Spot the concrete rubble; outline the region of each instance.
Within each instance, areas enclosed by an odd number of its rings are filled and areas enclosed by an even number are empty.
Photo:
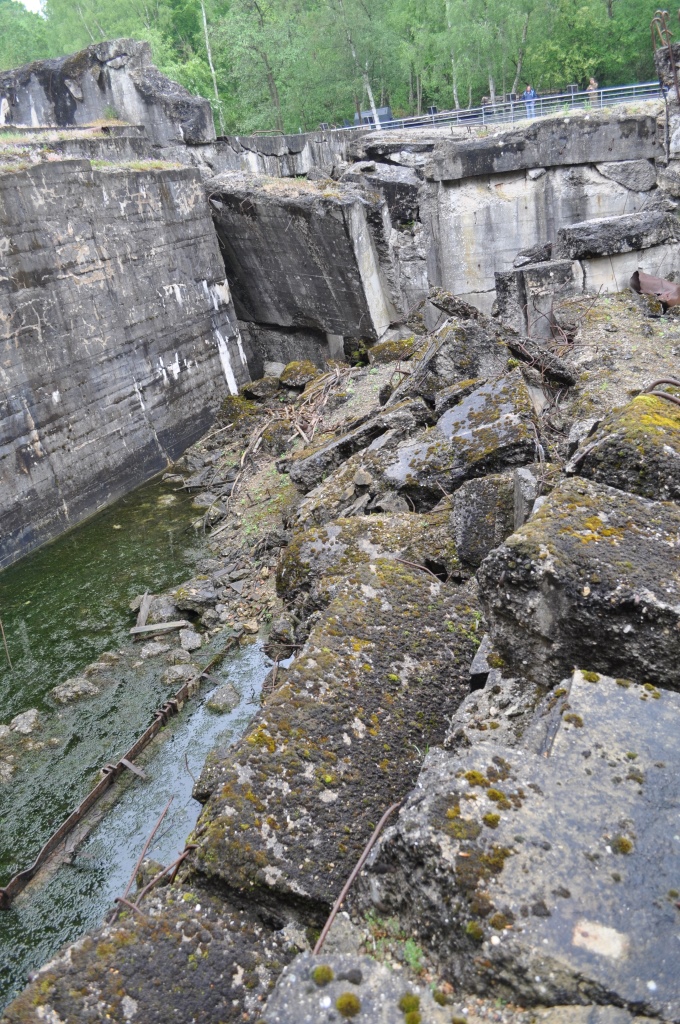
[[[42,163],[0,182],[15,201],[31,189],[94,190],[107,215],[108,242],[131,254],[129,268],[108,270],[121,290],[121,304],[102,307],[112,323],[124,306],[130,339],[119,359],[147,358],[162,371],[137,392],[100,374],[90,407],[116,396],[148,426],[175,387],[184,402],[154,443],[173,460],[163,481],[192,493],[206,554],[188,580],[164,593],[140,596],[129,606],[150,627],[140,645],[102,658],[52,690],[53,707],[27,710],[0,727],[0,785],[8,784],[57,717],[92,705],[119,673],[144,673],[169,692],[188,680],[196,693],[200,656],[217,640],[246,646],[260,636],[272,656],[261,702],[238,742],[219,740],[193,787],[203,808],[173,879],[144,893],[153,866],[143,866],[133,911],[117,903],[117,917],[63,949],[4,1010],[3,1024],[215,1020],[285,1024],[353,1019],[387,1024],[679,1024],[680,386],[674,313],[622,291],[627,267],[676,266],[675,146],[666,151],[657,104],[494,127],[484,136],[455,129],[215,140],[208,128],[197,145],[152,122],[147,138],[132,131],[115,145],[180,147],[183,167],[95,173],[84,160]],[[54,457],[47,427],[58,436],[58,405],[44,381],[21,369],[11,422],[20,423],[27,494],[33,495]],[[152,78],[145,52],[118,42],[82,58],[84,76],[129,74],[126,96]],[[90,256],[79,272],[78,309],[100,301],[99,223],[93,215],[78,239]],[[376,841],[318,955],[311,950],[357,859]],[[46,302],[27,248],[7,272]],[[186,280],[161,279],[147,233],[181,264]],[[211,693],[212,715],[230,715],[241,695],[228,680]],[[61,213],[39,223],[68,256]],[[19,88],[37,96],[43,70],[13,72]],[[153,335],[141,341],[144,317],[154,316]],[[181,128],[197,109],[171,113]],[[671,126],[680,133],[680,115],[671,103]]]

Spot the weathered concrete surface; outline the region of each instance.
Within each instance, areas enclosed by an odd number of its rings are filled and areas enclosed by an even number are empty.
[[[341,181],[365,186],[373,190],[381,191],[386,198],[393,224],[396,226],[404,222],[415,221],[418,217],[419,193],[422,181],[413,168],[381,163],[373,161],[359,161],[348,168],[341,177]]]
[[[587,439],[570,464],[571,470],[593,480],[656,500],[680,500],[680,408],[667,400],[648,395],[641,395],[624,407],[611,412]]]
[[[580,293],[583,289],[583,272],[578,262],[566,259],[546,261],[495,274],[497,314],[504,324],[512,327],[521,334],[533,338],[550,338],[557,334],[553,313],[553,306],[556,301]]]
[[[626,113],[596,112],[585,115],[556,116],[538,119],[519,128],[513,127],[488,137],[436,142],[431,161],[425,166],[425,176],[435,181],[450,181],[491,174],[505,173],[533,168],[655,158],[663,153],[658,134],[655,111],[645,114],[631,115]]]
[[[671,242],[676,244],[680,237],[680,220],[671,214],[653,210],[605,218],[597,218],[563,227],[558,230],[554,256],[572,260],[608,256],[624,252],[636,251]]]
[[[322,131],[270,137],[258,136],[225,136],[191,154],[202,166],[207,166],[216,174],[227,172],[251,173],[271,177],[294,177],[304,175],[313,169],[323,169],[329,174],[345,166],[349,158],[349,148],[354,139],[366,133],[364,129],[342,132]]]
[[[41,969],[36,978],[4,1011],[3,1024],[31,1024],[40,1021],[108,1021],[125,1024],[135,1019],[146,1024],[166,1024],[169,1019],[181,1024],[211,1024],[255,1019],[279,972],[297,951],[285,932],[265,927],[255,916],[222,902],[202,890],[179,886],[155,889],[141,904],[142,915],[123,911],[116,924],[99,928],[68,948]]]
[[[240,320],[239,328],[248,356],[249,368],[254,379],[263,376],[266,362],[281,363],[285,366],[294,360],[308,360],[321,369],[330,358],[344,360],[343,338],[309,328],[282,328]]]
[[[369,860],[367,873],[360,882],[360,906],[398,917],[402,927],[419,936],[459,985],[520,999],[524,1003],[614,1003],[670,1021],[680,1020],[680,977],[677,971],[677,880],[680,858],[676,836],[679,787],[677,731],[680,714],[679,695],[576,671],[547,757],[486,742],[453,755],[437,749],[429,754],[414,793]]]
[[[533,461],[537,436],[535,431],[531,401],[525,384],[518,370],[479,388],[461,402],[443,414],[431,430],[399,445],[395,458],[387,458],[381,476],[389,488],[407,492],[418,508],[424,501],[440,500],[442,493],[451,493],[466,479]]]
[[[211,107],[207,100],[193,95],[184,88],[160,73],[153,64],[149,43],[129,39],[119,39],[95,44],[69,56],[31,63],[15,70],[0,73],[0,123],[23,125],[56,125],[62,127],[85,124],[111,116],[111,110],[116,110],[116,116],[133,124],[143,124],[150,139],[158,145],[165,146],[174,143],[205,143],[215,138]]]
[[[397,309],[384,264],[390,228],[386,203],[377,195],[370,201],[364,192],[346,185],[221,175],[208,181],[206,186],[238,316],[243,320],[269,325],[310,328],[336,335],[377,339],[397,317]]]
[[[322,481],[324,477],[356,452],[365,448],[374,440],[390,430],[398,430],[407,434],[426,424],[433,422],[434,418],[422,399],[405,401],[369,417],[362,423],[333,440],[318,447],[306,455],[305,450],[290,462],[288,471],[291,479],[304,493]]]
[[[5,239],[1,256],[0,308],[4,325],[0,341],[0,566],[66,529],[168,465],[207,429],[223,396],[249,378],[228,288],[198,172],[189,169],[95,172],[86,161],[47,162],[27,171],[0,176],[0,221]]]
[[[495,296],[494,273],[511,270],[517,253],[528,247],[556,240],[558,229],[576,222],[633,213],[650,204],[650,193],[633,191],[599,173],[592,165],[568,167],[550,167],[539,178],[522,171],[468,178],[425,187],[420,208],[427,240],[429,281],[475,303],[485,312],[489,312]]]
[[[326,954],[318,956],[305,953],[298,956],[283,972],[263,1011],[263,1024],[320,1024],[350,1017],[358,1022],[374,1024],[404,1024],[407,1013],[417,1015],[422,1024],[450,1024],[451,1011],[435,1003],[431,990],[424,984],[415,985],[370,957]]]
[[[451,525],[459,557],[464,563],[477,567],[489,552],[503,542],[514,531],[515,515],[515,483],[511,473],[490,475],[467,481],[454,493]]]
[[[444,389],[456,383],[489,376],[496,376],[506,371],[509,353],[504,340],[504,332],[497,322],[488,318],[472,315],[467,318],[465,308],[462,315],[446,317],[446,322],[411,366],[412,371],[395,390],[389,400],[389,405],[395,404],[410,396],[419,396],[431,405],[435,405],[437,397]]]
[[[656,502],[575,477],[559,484],[529,521],[486,558],[477,574],[495,648],[510,674],[526,676],[543,685],[557,684],[576,662],[613,675],[676,689],[680,687],[677,667],[680,659],[680,508],[672,502]]]
[[[467,691],[467,671],[474,649],[478,615],[473,594],[463,586],[445,582],[397,558],[418,563],[430,558],[444,575],[457,566],[445,511],[429,515],[376,516],[337,523],[298,536],[287,549],[277,575],[279,592],[305,615],[317,608],[309,638],[289,670],[278,669],[277,686],[219,774],[213,773],[214,790],[194,831],[193,871],[207,884],[279,911],[284,907],[301,915],[304,921],[321,924],[382,812],[414,784],[426,746],[443,740],[448,718]]]
[[[605,176],[634,191],[647,191],[655,186],[657,179],[657,173],[654,164],[647,160],[626,160],[597,164],[597,170]]]

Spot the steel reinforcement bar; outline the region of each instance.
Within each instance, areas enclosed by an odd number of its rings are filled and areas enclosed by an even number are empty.
[[[227,645],[198,673],[183,684],[178,691],[155,711],[153,721],[145,731],[116,763],[107,764],[101,769],[102,777],[86,796],[80,804],[51,835],[29,867],[16,874],[0,892],[0,910],[8,910],[16,897],[38,873],[73,828],[78,825],[123,771],[130,768],[135,758],[145,749],[167,722],[179,712],[188,698],[198,691],[202,677],[207,674],[214,665],[224,657],[236,642],[237,637],[232,637]]]

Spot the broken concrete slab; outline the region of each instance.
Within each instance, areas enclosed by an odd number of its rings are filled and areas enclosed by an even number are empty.
[[[310,328],[333,335],[378,339],[398,315],[398,302],[388,282],[394,268],[390,267],[387,240],[391,230],[386,202],[379,196],[367,197],[366,192],[351,185],[227,174],[207,180],[206,187],[239,319],[283,327]]]
[[[656,185],[657,173],[655,166],[648,160],[625,160],[623,161],[609,162],[597,164],[597,170],[606,177],[617,182],[634,191],[641,192],[648,191]]]
[[[395,227],[405,222],[411,222],[418,219],[419,191],[423,181],[412,168],[371,161],[359,161],[354,163],[341,175],[340,182],[351,183],[379,191],[385,196],[393,223]]]
[[[614,410],[605,417],[577,451],[567,470],[595,481],[656,500],[680,500],[680,407],[666,400],[644,393],[622,408]]]
[[[603,161],[651,159],[662,154],[655,114],[628,115],[605,111],[590,113],[586,116],[575,114],[542,118],[519,127],[513,127],[483,139],[437,141],[431,159],[424,168],[425,177],[435,181],[454,181],[470,177],[543,167],[596,163]]]
[[[676,969],[677,879],[680,866],[676,821],[669,812],[680,796],[676,735],[680,716],[680,696],[582,671],[564,686],[567,702],[545,757],[516,748],[483,743],[452,755],[438,749],[429,754],[413,794],[369,861],[353,907],[396,916],[403,928],[418,936],[460,985],[533,1004],[590,1001],[615,1004],[672,1022],[680,1017],[680,978]]]
[[[583,289],[583,270],[578,262],[569,259],[544,261],[537,264],[529,264],[510,271],[497,272],[495,276],[497,313],[502,322],[524,336],[534,339],[546,339],[560,336],[553,313],[553,305],[562,299],[581,293]]]
[[[463,563],[478,567],[489,552],[504,541],[515,529],[515,482],[511,473],[490,475],[466,481],[454,492],[451,525],[458,555]]]
[[[554,252],[556,256],[572,260],[588,259],[647,249],[667,243],[676,243],[680,238],[680,222],[674,215],[661,211],[649,210],[619,216],[599,218],[572,224],[558,230]]]
[[[388,401],[387,405],[393,405],[410,396],[420,396],[431,405],[435,404],[439,392],[453,384],[475,378],[485,378],[503,373],[507,368],[508,352],[499,325],[489,318],[452,316],[436,333],[425,350],[412,363],[412,371],[397,388]]]
[[[315,598],[322,606],[305,646],[288,670],[278,669],[277,686],[220,772],[212,771],[219,784],[206,804],[193,835],[197,848],[191,856],[193,868],[209,886],[236,892],[271,910],[298,913],[308,922],[321,924],[382,812],[414,784],[426,745],[443,740],[448,718],[468,690],[467,670],[473,655],[478,617],[474,596],[463,586],[443,582],[421,567],[402,563],[395,558],[389,517],[384,517],[382,543],[377,547],[374,533],[354,536],[354,563],[348,552],[350,575],[334,575],[338,560],[331,550],[327,572],[315,582]],[[309,569],[302,557],[298,564],[298,582],[287,580],[286,587],[294,589],[308,579]],[[429,557],[442,563],[441,553],[432,545]],[[356,524],[373,531],[370,518]]]
[[[418,507],[439,500],[442,494],[450,494],[466,479],[533,461],[537,437],[530,396],[521,374],[516,370],[479,388],[461,402],[443,414],[432,429],[411,440],[401,443],[394,454],[385,455],[381,477],[389,488],[405,492]]]
[[[172,1018],[181,1024],[213,1024],[217,1021],[242,1022],[244,1013],[257,1017],[280,969],[297,953],[284,930],[276,931],[263,925],[254,915],[226,904],[203,890],[178,885],[154,889],[144,900],[138,914],[121,913],[116,924],[104,925],[64,950],[42,969],[22,993],[3,1011],[6,1024],[36,1024],[40,1021],[83,1021],[92,1019],[92,1005],[96,1003],[96,1019],[125,1024],[134,1019],[150,1024],[160,1024],[168,1019],[168,1003],[172,1001]]]
[[[262,1013],[262,1024],[329,1024],[343,1018],[374,1024],[399,1024],[416,1017],[423,1024],[449,1024],[451,1012],[435,1002],[431,989],[425,984],[415,984],[369,956],[302,953],[282,973]]]
[[[302,491],[307,491],[318,484],[330,472],[356,452],[366,447],[374,440],[389,430],[407,434],[433,421],[432,413],[419,397],[414,400],[407,400],[369,417],[352,430],[343,434],[338,438],[322,445],[310,454],[301,453],[288,464],[288,471],[291,479]]]
[[[511,675],[525,676],[542,685],[556,685],[575,663],[586,664],[598,671],[671,688],[680,688],[677,666],[680,656],[680,574],[677,557],[680,510],[673,502],[656,502],[580,478],[573,478],[560,483],[544,500],[539,510],[499,548],[491,552],[478,571],[481,594],[495,648]]]
[[[279,558],[276,576],[277,593],[289,607],[318,609],[328,604],[336,586],[358,566],[368,567],[374,558],[404,560],[442,579],[465,577],[450,529],[450,508],[444,507],[433,512],[421,515],[408,512],[383,515],[374,515],[361,519],[342,519],[317,528],[297,532]]]

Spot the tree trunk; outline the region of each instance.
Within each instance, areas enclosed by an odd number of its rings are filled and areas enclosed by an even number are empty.
[[[222,106],[219,94],[215,69],[213,63],[208,30],[206,12],[204,0],[200,0],[205,42],[208,62],[211,74],[220,127],[220,134],[225,136],[225,129],[222,110]]]
[[[279,95],[275,79],[266,52],[260,50],[259,52],[265,66],[268,86],[271,101],[275,111],[276,125],[277,129],[283,133],[284,129]]]
[[[473,85],[469,84],[468,89],[468,105],[467,109],[471,109],[472,107],[472,86]]]
[[[452,87],[454,106],[456,110],[460,109],[457,84],[457,66],[453,47],[451,44],[450,51],[450,57],[452,69]],[[446,14],[448,31],[451,39],[452,28],[450,0],[446,0]]]
[[[528,27],[530,14],[527,10],[523,26],[520,46],[518,52],[517,68],[511,91],[516,95],[518,91],[525,53]]]
[[[422,78],[420,74],[416,74],[416,79],[417,108],[417,115],[420,116],[422,112]]]
[[[489,83],[489,93],[490,103],[493,105],[496,101],[495,81],[493,76],[490,70],[489,71],[488,79]]]
[[[411,63],[409,70],[409,113],[412,115],[414,111],[414,103],[413,80],[413,66]]]
[[[457,84],[457,67],[454,59],[452,55],[451,59],[452,69],[452,86],[454,105],[455,109],[459,111],[460,107]]]
[[[342,13],[346,36],[356,69],[361,73],[364,87],[368,96],[370,107],[376,128],[379,128],[379,120],[368,73],[368,61],[364,69],[360,68],[358,57],[351,32],[347,20],[343,0],[339,0],[340,9]]]

